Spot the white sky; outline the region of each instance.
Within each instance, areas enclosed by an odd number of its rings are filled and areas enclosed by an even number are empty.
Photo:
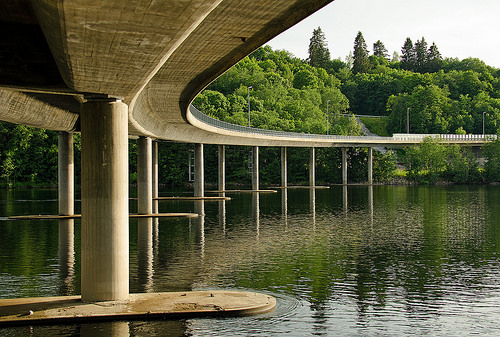
[[[287,50],[302,59],[308,58],[308,46],[313,30],[320,26],[325,35],[332,59],[340,57],[344,61],[349,52],[353,50],[354,40],[358,31],[362,32],[371,55],[373,51],[373,43],[379,40],[383,42],[391,58],[394,50],[401,54],[401,48],[408,36],[414,42],[424,37],[430,47],[434,41],[443,57],[457,57],[461,59],[472,57],[481,59],[487,64],[500,69],[500,0],[336,0],[267,43],[275,50],[280,49]]]

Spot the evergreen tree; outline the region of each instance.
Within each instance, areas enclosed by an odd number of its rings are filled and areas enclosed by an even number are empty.
[[[412,40],[408,37],[405,42],[402,48],[401,61],[401,67],[404,69],[409,70],[413,70],[416,59],[415,52]]]
[[[401,58],[398,52],[396,51],[394,51],[391,62],[395,63],[396,62],[400,62],[401,60]]]
[[[325,36],[320,27],[317,28],[319,29],[315,29],[312,36],[310,40],[309,49],[308,51],[309,53],[308,61],[311,66],[316,67],[326,68],[330,59],[330,54]]]
[[[354,44],[354,55],[353,66],[352,70],[354,74],[361,73],[367,73],[370,69],[369,55],[366,43],[363,36],[361,32],[359,31],[355,39]]]
[[[388,51],[382,41],[379,40],[373,44],[373,55],[381,58],[385,58],[385,59],[389,60],[389,56]]]
[[[427,67],[426,67],[428,72],[437,72],[442,66],[442,57],[435,43],[433,42],[428,51],[427,60]]]
[[[414,68],[413,70],[417,72],[422,73],[426,72],[428,57],[428,53],[427,42],[426,42],[424,37],[422,37],[422,40],[417,40],[417,41],[414,46],[415,56],[415,63]]]

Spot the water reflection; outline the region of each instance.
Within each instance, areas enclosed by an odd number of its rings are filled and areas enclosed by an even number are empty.
[[[205,200],[194,200],[195,206],[195,213],[199,214],[198,218],[194,219],[195,227],[195,235],[196,241],[200,248],[200,256],[202,260],[205,255]]]
[[[130,336],[129,331],[129,322],[119,321],[117,322],[96,323],[90,324],[82,324],[80,328],[80,337],[121,337]]]
[[[373,185],[369,185],[368,187],[367,185],[368,191],[368,210],[370,217],[370,223],[373,229],[374,216],[374,212],[373,195]]]
[[[311,188],[309,189],[310,199],[310,212],[312,215],[312,223],[314,230],[316,226],[316,188]]]
[[[224,237],[226,233],[226,200],[220,200],[218,204],[219,208],[218,211],[219,225],[222,229],[223,235]],[[223,193],[222,192],[221,197],[225,197],[226,195],[227,194]]]
[[[252,195],[252,209],[253,219],[255,226],[256,236],[257,240],[259,239],[260,231],[260,193],[258,192],[253,192]]]
[[[195,212],[205,215],[197,219],[160,219],[159,230],[131,222],[131,269],[139,272],[131,274],[131,291],[183,291],[193,289],[233,288],[258,290],[291,298],[299,304],[284,313],[279,310],[266,316],[218,320],[208,319],[177,321],[170,327],[168,322],[131,322],[115,329],[134,336],[169,334],[170,329],[180,335],[198,336],[213,335],[235,336],[260,335],[407,335],[411,334],[452,335],[468,334],[495,335],[498,330],[496,322],[500,312],[500,186],[482,187],[333,186],[330,190],[282,189],[280,196],[258,193],[235,195],[231,202],[195,203]],[[15,295],[48,295],[78,292],[76,281],[79,277],[79,231],[75,230],[74,249],[70,243],[72,235],[60,229],[61,238],[57,247],[58,224],[54,222],[8,222],[1,222],[3,234],[0,238],[0,287],[3,297]],[[72,273],[74,287],[50,287],[50,279],[63,280]],[[177,211],[193,211],[192,201],[161,205]],[[44,335],[72,335],[61,326],[58,332]],[[316,229],[311,231],[311,218]]]
[[[64,219],[59,221],[58,242],[59,270],[61,281],[61,286],[60,291],[61,295],[72,295],[74,292],[75,266],[74,231],[74,219]]]
[[[343,186],[342,184],[342,204],[344,215],[347,215],[348,207],[348,186],[344,184]]]
[[[141,287],[140,292],[153,292],[153,278],[154,274],[153,263],[153,218],[139,218],[137,222],[138,231],[137,240],[137,259],[138,263],[137,274],[139,284]]]
[[[287,188],[283,188],[282,190],[281,188],[281,207],[282,215],[285,226],[286,228],[288,225],[288,190]]]

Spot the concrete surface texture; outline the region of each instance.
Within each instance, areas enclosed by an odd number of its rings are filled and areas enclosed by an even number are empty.
[[[80,296],[69,296],[13,299],[0,299],[0,326],[67,323],[96,320],[114,320],[121,319],[132,320],[137,319],[141,320],[158,318],[160,319],[186,317],[217,316],[240,316],[260,314],[273,310],[277,304],[275,298],[269,295],[254,292],[216,290],[208,291],[130,294],[130,299],[126,301],[112,301],[88,303],[82,302]]]
[[[24,0],[1,2],[0,7],[0,28],[5,38],[0,42],[0,51],[7,61],[0,64],[0,120],[63,131],[79,130],[80,104],[89,97],[102,95],[120,98],[129,107],[128,116],[129,133],[156,138],[204,143],[252,143],[257,146],[260,141],[245,138],[240,141],[237,137],[201,130],[187,123],[187,109],[194,97],[209,83],[244,57],[273,37],[330,2],[331,0],[280,0],[236,1],[228,0],[146,1]]]

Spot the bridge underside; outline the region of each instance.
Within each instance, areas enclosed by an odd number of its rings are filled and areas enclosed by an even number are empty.
[[[100,96],[119,98],[128,105],[129,134],[181,141],[213,143],[220,142],[220,135],[198,129],[188,124],[186,115],[189,104],[202,89],[226,70],[270,39],[333,0],[283,0],[235,1],[231,0],[153,1],[110,1],[94,2],[83,0],[11,0],[0,3],[0,56],[0,120],[61,131],[79,131],[80,104],[88,99]],[[240,139],[226,135],[228,143],[254,145],[259,142],[250,138]]]

